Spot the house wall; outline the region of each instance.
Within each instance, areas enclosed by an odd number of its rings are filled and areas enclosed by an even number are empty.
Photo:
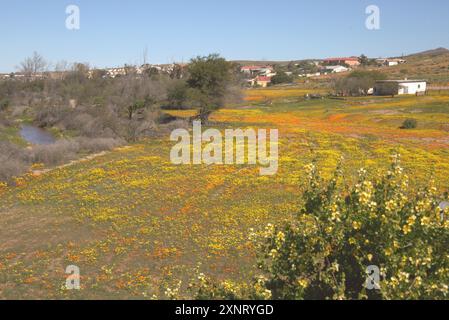
[[[396,85],[393,83],[376,83],[374,89],[374,94],[378,96],[395,95],[399,94],[398,93],[398,86],[394,86]]]
[[[346,63],[346,64],[350,66],[356,66],[360,65],[360,62],[359,61],[355,61],[349,60],[344,62]]]
[[[345,67],[341,66],[339,67],[331,68],[327,68],[327,70],[329,70],[331,72],[335,73],[339,73],[349,71],[349,69]]]
[[[394,82],[382,82],[375,84],[374,93],[377,95],[392,95],[417,94],[426,92],[427,86],[427,82],[397,82],[396,87]]]
[[[414,82],[412,83],[399,83],[399,94],[410,94],[422,93],[426,91],[426,82]]]

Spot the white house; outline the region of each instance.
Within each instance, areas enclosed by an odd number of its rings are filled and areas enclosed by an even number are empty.
[[[349,68],[339,65],[335,65],[337,66],[326,66],[325,69],[330,71],[332,73],[337,73],[346,72],[350,70]]]
[[[315,73],[308,73],[304,76],[308,78],[313,77],[318,77],[322,74],[319,72]]]
[[[126,75],[126,71],[125,68],[110,68],[105,70],[107,74],[110,78],[114,78],[118,76],[122,76]]]
[[[389,67],[393,66],[397,66],[397,65],[406,63],[406,60],[402,59],[397,59],[393,58],[391,59],[387,59],[383,58],[385,59],[377,59],[377,62],[382,65],[388,66]]]
[[[388,80],[376,81],[374,89],[374,95],[400,95],[411,94],[415,95],[425,94],[427,87],[427,82],[424,80],[411,80],[406,79],[402,80]]]
[[[271,76],[275,75],[275,73],[273,67],[269,66],[260,66],[253,65],[249,66],[245,66],[241,67],[241,72],[252,75],[256,75]]]

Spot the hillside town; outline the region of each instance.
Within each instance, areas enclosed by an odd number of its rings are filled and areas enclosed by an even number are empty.
[[[307,60],[296,62],[291,62],[286,66],[279,64],[266,64],[240,65],[239,69],[247,86],[264,88],[284,82],[289,82],[293,83],[295,79],[317,79],[324,78],[329,75],[350,73],[352,71],[367,67],[377,69],[388,68],[407,63],[407,59],[399,58],[384,58],[370,59],[363,55],[359,57],[336,57],[319,60]],[[127,65],[121,67],[103,68],[91,68],[86,64],[74,63],[72,69],[82,70],[88,79],[100,78],[107,79],[114,79],[120,77],[133,75],[137,77],[144,75],[166,75],[173,79],[182,79],[186,76],[188,64],[182,63],[160,64],[150,64],[146,63],[139,66]],[[420,95],[425,94],[427,87],[427,80],[413,80],[405,78],[404,79],[382,80],[376,81],[375,86],[365,92],[369,95],[394,95],[413,94]],[[66,70],[30,72],[22,71],[4,74],[0,74],[0,80],[23,81],[30,81],[42,79],[62,80],[71,69]],[[281,75],[287,78],[277,82],[273,81]]]
[[[266,87],[272,85],[272,78],[276,76],[279,71],[290,77],[309,78],[317,78],[331,74],[342,73],[346,73],[354,70],[362,66],[368,66],[380,68],[385,67],[391,67],[408,62],[401,58],[386,58],[370,59],[363,55],[359,57],[337,57],[320,60],[308,60],[287,65],[287,70],[277,70],[277,65],[243,65],[240,69],[245,76],[247,84],[252,87]]]
[[[125,65],[121,67],[101,68],[90,68],[87,64],[75,63],[72,68],[81,68],[86,71],[89,79],[97,77],[114,79],[121,76],[132,75],[155,74],[168,75],[173,78],[181,79],[184,75],[187,64],[182,63],[160,64],[143,64],[139,66]],[[27,80],[50,79],[62,79],[70,69],[60,70],[48,71],[44,70],[37,72],[28,73],[23,71],[8,73],[0,73],[0,79],[5,80]]]
[[[288,70],[284,71],[288,76],[296,76],[300,78],[305,78],[318,77],[335,73],[342,73],[351,71],[358,68],[363,65],[382,67],[391,67],[408,62],[401,58],[387,58],[369,59],[363,56],[359,57],[337,57],[318,60],[306,60],[299,62],[288,64]],[[185,75],[186,63],[152,64],[147,63],[140,65],[125,65],[120,67],[102,68],[91,68],[87,65],[77,63],[73,65],[80,65],[87,70],[89,78],[97,77],[108,78],[114,78],[131,74],[140,75],[145,74],[164,74],[176,78],[181,78]],[[278,66],[274,64],[265,65],[259,64],[257,65],[241,65],[240,70],[244,75],[247,82],[250,86],[256,86],[265,87],[271,85],[271,79],[278,74]],[[62,78],[67,70],[44,70],[28,74],[22,70],[17,72],[5,73],[0,73],[0,79],[7,80],[7,79],[16,80],[26,79],[33,80],[43,78],[58,79]]]

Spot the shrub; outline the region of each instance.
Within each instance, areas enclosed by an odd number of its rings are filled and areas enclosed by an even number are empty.
[[[22,174],[26,171],[27,167],[25,160],[26,156],[24,151],[17,146],[7,141],[0,141],[0,182],[11,182],[11,178],[18,176]]]
[[[360,169],[358,183],[349,187],[343,187],[338,169],[333,179],[326,181],[320,177],[314,164],[307,167],[308,176],[300,210],[289,223],[281,226],[268,225],[265,230],[251,235],[256,242],[260,256],[259,266],[263,274],[252,286],[249,294],[245,287],[232,288],[202,279],[195,287],[199,297],[234,298],[233,294],[241,298],[248,298],[252,295],[269,297],[273,299],[448,299],[449,263],[447,248],[449,241],[449,221],[439,208],[439,198],[431,182],[426,188],[414,191],[409,186],[407,177],[396,158],[388,172],[369,180],[366,170]],[[378,266],[380,273],[380,290],[369,290],[365,288],[368,266]]]
[[[179,107],[183,105],[187,99],[187,87],[184,81],[178,81],[173,84],[173,86],[168,89],[167,96],[169,104],[174,107]]]
[[[364,95],[368,94],[369,89],[373,88],[377,80],[383,80],[387,77],[384,74],[378,71],[368,71],[361,70],[357,71],[354,71],[344,78],[340,79],[335,82],[335,89],[337,93],[341,95]]]
[[[408,188],[408,179],[396,159],[391,168],[385,175],[373,180],[368,179],[366,171],[361,169],[358,184],[347,189],[342,189],[338,186],[339,174],[329,182],[324,181],[318,174],[314,166],[309,166],[309,177],[302,208],[294,222],[281,228],[271,227],[267,229],[265,241],[261,247],[264,253],[262,260],[263,269],[268,275],[267,287],[275,299],[360,299],[365,298],[410,299],[448,298],[449,263],[446,248],[449,238],[449,225],[448,220],[442,222],[435,188],[431,185],[415,193]],[[367,290],[363,287],[366,280],[366,268],[370,265],[379,266],[382,279],[380,284],[381,290]]]
[[[29,168],[31,164],[40,163],[51,166],[61,164],[76,158],[81,151],[91,153],[110,150],[125,143],[123,139],[103,138],[77,138],[75,139],[59,140],[53,144],[49,145],[37,145],[28,150],[25,150],[9,142],[5,141],[0,141],[0,182],[13,182],[13,177],[17,177],[25,173]]]
[[[401,127],[401,129],[413,129],[417,128],[417,120],[413,119],[406,119],[403,123]]]
[[[79,151],[80,147],[79,143],[74,140],[59,140],[53,144],[47,145],[40,145],[34,146],[30,152],[29,159],[31,163],[43,163],[47,165],[54,165],[61,164],[76,157],[76,153]]]
[[[14,159],[9,159],[2,156],[0,156],[0,183],[3,182],[11,182],[13,177],[17,177],[21,175],[26,172],[27,168],[27,165],[22,161],[18,161]]]
[[[288,83],[292,83],[294,79],[293,78],[293,77],[284,72],[281,71],[271,78],[271,84],[275,85],[277,84]]]
[[[71,109],[66,107],[61,107],[49,106],[47,107],[42,107],[37,109],[35,117],[35,124],[40,127],[51,127],[55,125],[70,114],[71,114]]]
[[[7,99],[4,99],[0,100],[0,111],[3,111],[7,109],[10,105],[10,101]]]

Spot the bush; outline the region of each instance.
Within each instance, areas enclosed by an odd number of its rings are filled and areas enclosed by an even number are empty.
[[[448,299],[449,261],[446,248],[449,241],[449,221],[439,208],[439,198],[431,182],[426,188],[415,191],[409,188],[408,179],[396,158],[390,170],[383,175],[369,179],[365,170],[360,170],[357,184],[343,188],[338,170],[332,180],[326,181],[320,177],[314,165],[309,165],[307,182],[300,210],[293,218],[291,222],[281,226],[268,225],[264,231],[253,233],[251,237],[256,240],[260,255],[259,266],[263,274],[248,291],[247,286],[227,286],[223,283],[217,284],[200,277],[198,284],[191,285],[198,291],[198,297],[230,298],[249,298],[253,296],[277,299]],[[367,266],[378,266],[380,273],[379,290],[366,290],[367,280]]]
[[[406,119],[403,123],[401,127],[399,128],[404,129],[413,129],[417,128],[417,120],[413,119]]]
[[[338,186],[339,175],[327,183],[318,175],[315,166],[310,166],[307,189],[304,195],[303,206],[295,222],[280,228],[269,227],[262,248],[264,253],[262,262],[263,268],[268,274],[267,286],[275,299],[353,299],[374,298],[397,299],[426,299],[439,298],[444,299],[448,297],[449,263],[446,248],[449,238],[449,222],[441,220],[435,188],[431,185],[415,193],[408,188],[408,179],[396,160],[390,170],[382,177],[372,180],[368,179],[366,171],[361,170],[358,183],[347,190]],[[370,265],[377,265],[380,269],[382,279],[380,284],[381,290],[366,290],[364,286],[366,279],[366,268]]]
[[[10,105],[10,101],[7,99],[4,99],[0,100],[0,111],[3,111],[7,109]]]
[[[27,169],[27,165],[25,161],[26,157],[25,152],[15,145],[7,141],[0,141],[0,182],[11,182],[11,179],[24,173]]]
[[[293,81],[293,77],[288,75],[287,73],[280,71],[281,72],[277,72],[277,74],[271,78],[271,84],[275,85],[277,84],[288,83],[292,83]]]
[[[377,71],[353,71],[346,77],[338,80],[335,84],[335,89],[337,94],[342,95],[351,95],[355,96],[368,94],[369,89],[373,88],[377,80],[382,80],[386,79],[385,74]]]
[[[29,159],[31,163],[42,163],[46,165],[57,165],[73,159],[76,157],[76,153],[80,150],[80,145],[77,141],[73,140],[59,140],[53,144],[47,145],[40,145],[34,146],[30,152]]]
[[[49,166],[62,164],[78,157],[80,152],[95,153],[112,149],[125,143],[123,139],[103,138],[78,138],[67,140],[59,140],[55,143],[50,145],[37,145],[27,151],[9,142],[5,141],[0,141],[0,182],[13,182],[12,178],[17,177],[25,173],[29,168],[31,164],[38,163],[42,163]]]
[[[41,107],[37,109],[34,120],[36,125],[40,127],[51,127],[59,123],[63,119],[67,117],[67,116],[71,114],[71,110],[66,107],[46,106],[48,107]]]
[[[22,161],[18,161],[14,159],[9,159],[2,156],[0,156],[0,183],[5,182],[11,182],[13,177],[17,177],[21,175],[26,172],[27,168],[27,165]]]
[[[120,119],[115,111],[108,107],[86,107],[80,106],[75,109],[64,107],[44,107],[39,109],[36,113],[35,124],[41,127],[57,127],[63,130],[70,130],[80,136],[96,138],[98,137],[105,138],[115,138],[121,135],[122,125],[120,121],[125,121],[124,119]]]
[[[177,107],[183,106],[187,99],[187,89],[188,89],[184,81],[178,81],[173,84],[173,86],[168,89],[167,96],[170,106]]]

